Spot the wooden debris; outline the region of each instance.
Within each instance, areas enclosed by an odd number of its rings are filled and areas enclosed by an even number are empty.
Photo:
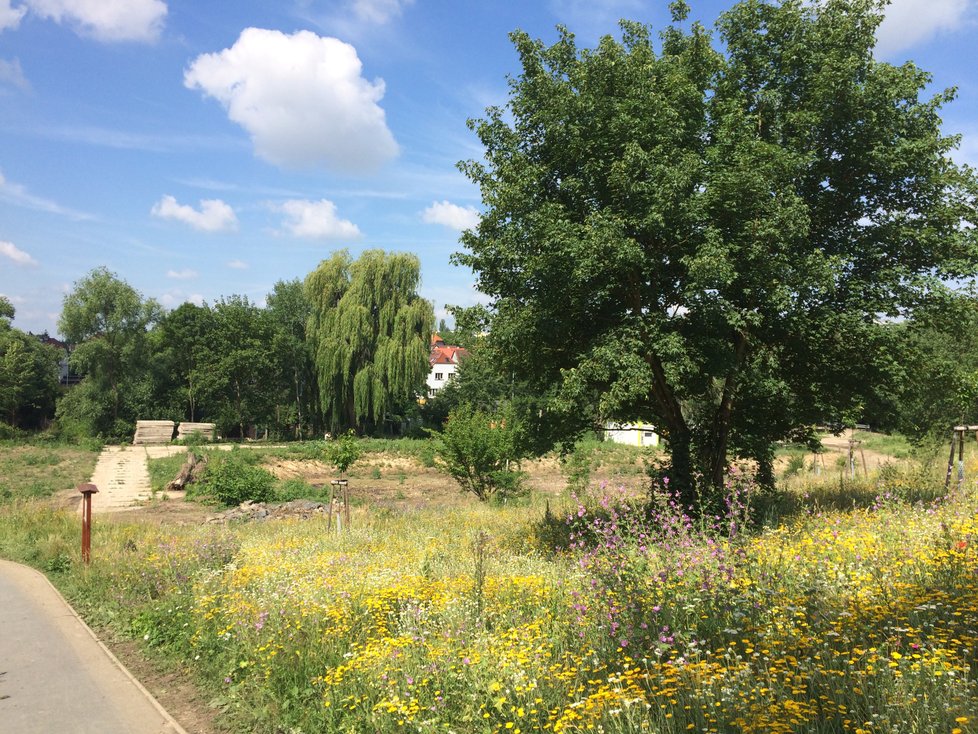
[[[199,458],[194,452],[188,452],[187,459],[175,478],[164,487],[164,491],[168,492],[185,490],[187,485],[198,482],[206,468],[206,458]]]

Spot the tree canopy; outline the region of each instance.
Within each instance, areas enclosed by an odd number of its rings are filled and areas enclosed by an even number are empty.
[[[430,337],[434,321],[432,305],[417,294],[420,278],[420,263],[415,255],[369,250],[354,261],[346,251],[337,252],[306,278],[305,290],[311,309],[307,331],[318,379],[321,411],[326,425],[333,431],[353,428],[360,432],[382,426],[390,413],[401,411],[413,403],[422,390],[429,367]]]
[[[978,258],[974,228],[976,178],[949,158],[958,138],[942,134],[940,112],[954,92],[922,97],[932,77],[911,63],[897,67],[873,59],[873,44],[883,4],[860,0],[766,3],[749,0],[721,15],[714,36],[700,24],[685,24],[686,5],[673,4],[674,19],[655,42],[648,26],[623,22],[621,41],[605,36],[595,49],[579,49],[566,29],[551,47],[520,32],[512,34],[523,71],[511,80],[508,109],[489,108],[484,119],[469,122],[485,148],[485,160],[462,163],[462,170],[480,187],[486,210],[478,227],[463,234],[464,251],[455,258],[476,271],[479,288],[495,300],[492,338],[511,367],[533,377],[539,388],[559,386],[558,405],[602,418],[653,419],[670,445],[672,476],[691,504],[696,470],[718,488],[730,453],[755,459],[769,469],[772,443],[817,420],[859,411],[861,389],[880,368],[873,346],[881,316],[903,316],[952,278],[975,274]]]

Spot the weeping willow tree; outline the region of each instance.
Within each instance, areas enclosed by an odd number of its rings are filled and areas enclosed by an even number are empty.
[[[416,293],[420,280],[420,264],[416,256],[374,250],[366,251],[355,262],[344,249],[325,261],[305,279],[305,291],[312,308],[307,327],[318,378],[324,423],[333,431],[349,429],[365,432],[382,425],[385,419],[413,402],[423,387],[429,367],[430,336],[434,321],[432,305]]]

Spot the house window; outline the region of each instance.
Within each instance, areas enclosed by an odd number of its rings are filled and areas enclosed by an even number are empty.
[[[651,438],[654,436],[654,432],[650,431],[644,431],[642,435],[646,438]]]
[[[434,378],[437,381],[441,381],[443,378],[443,373],[439,372],[436,372]]]

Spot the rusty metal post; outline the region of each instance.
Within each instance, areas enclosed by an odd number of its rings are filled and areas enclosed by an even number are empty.
[[[97,487],[93,484],[86,484],[78,485],[78,491],[83,495],[82,516],[82,560],[86,565],[90,563],[91,531],[92,511],[92,495],[98,492]]]

